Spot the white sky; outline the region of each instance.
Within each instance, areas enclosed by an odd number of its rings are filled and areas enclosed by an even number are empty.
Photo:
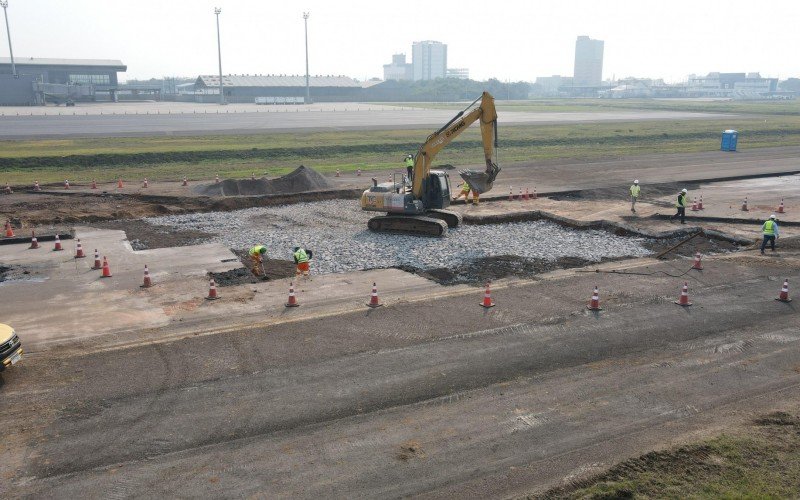
[[[224,74],[304,74],[303,11],[309,11],[310,74],[338,74],[359,78],[382,77],[382,65],[390,62],[392,53],[405,52],[410,63],[412,41],[433,39],[448,44],[448,67],[468,67],[472,79],[533,80],[538,76],[572,75],[575,37],[582,34],[605,41],[604,77],[648,76],[679,82],[691,73],[760,71],[763,77],[800,77],[800,0],[747,1],[673,0],[575,0],[539,2],[532,0],[446,0],[442,1],[292,0],[9,0],[9,14],[15,57],[37,57],[120,59],[129,67],[121,79],[216,74],[217,60],[214,6],[220,7]],[[0,57],[9,55],[4,35],[0,40]]]

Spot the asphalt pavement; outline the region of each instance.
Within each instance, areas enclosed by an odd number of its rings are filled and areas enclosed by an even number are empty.
[[[261,328],[246,328],[220,334],[63,357],[53,350],[37,354],[3,376],[4,405],[0,413],[7,429],[2,469],[9,494],[46,497],[209,496],[326,497],[492,497],[522,494],[606,467],[614,461],[646,450],[655,442],[679,438],[711,425],[723,425],[765,407],[800,401],[800,338],[796,305],[774,301],[784,277],[798,283],[797,259],[788,252],[767,258],[743,256],[706,259],[704,271],[687,271],[691,263],[685,259],[633,269],[648,276],[584,274],[510,286],[494,292],[495,309],[480,308],[481,291],[433,300]],[[673,303],[684,280],[689,281],[692,306],[685,309]],[[600,285],[602,311],[596,314],[585,309],[593,285]]]

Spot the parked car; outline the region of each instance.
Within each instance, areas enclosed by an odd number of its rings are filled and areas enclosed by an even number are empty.
[[[9,366],[16,364],[22,359],[23,351],[20,339],[19,338],[12,327],[4,324],[0,324],[0,371],[4,370]]]

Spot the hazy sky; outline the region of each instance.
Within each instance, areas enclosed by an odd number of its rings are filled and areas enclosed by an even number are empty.
[[[483,1],[464,0],[383,2],[379,0],[308,0],[302,1],[234,0],[9,0],[9,16],[16,57],[96,58],[121,59],[129,68],[121,79],[216,74],[217,58],[214,6],[220,7],[224,74],[304,74],[303,11],[310,11],[309,36],[311,74],[340,74],[359,78],[382,77],[382,65],[389,62],[393,53],[406,52],[410,63],[412,41],[431,39],[448,43],[448,67],[468,67],[472,79],[534,80],[536,76],[572,75],[575,37],[579,35],[605,40],[604,77],[650,76],[678,82],[691,73],[760,71],[762,75],[783,78],[800,76],[800,0],[761,1],[654,0]],[[9,55],[4,36],[0,45],[0,56]]]

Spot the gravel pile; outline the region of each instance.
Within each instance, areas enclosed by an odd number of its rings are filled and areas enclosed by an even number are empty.
[[[378,234],[366,230],[367,220],[378,213],[363,212],[355,201],[334,200],[227,212],[163,216],[145,219],[148,223],[215,234],[208,239],[235,249],[247,248],[258,243],[266,244],[269,258],[290,259],[293,246],[301,246],[313,250],[314,256],[312,266],[315,273],[327,274],[375,268],[405,266],[420,269],[455,267],[468,261],[503,255],[510,255],[552,261],[566,257],[574,257],[594,262],[607,258],[647,255],[651,253],[644,245],[646,239],[622,237],[598,230],[582,231],[572,230],[544,221],[472,226],[467,225],[451,230],[446,238],[433,238],[394,234]]]

